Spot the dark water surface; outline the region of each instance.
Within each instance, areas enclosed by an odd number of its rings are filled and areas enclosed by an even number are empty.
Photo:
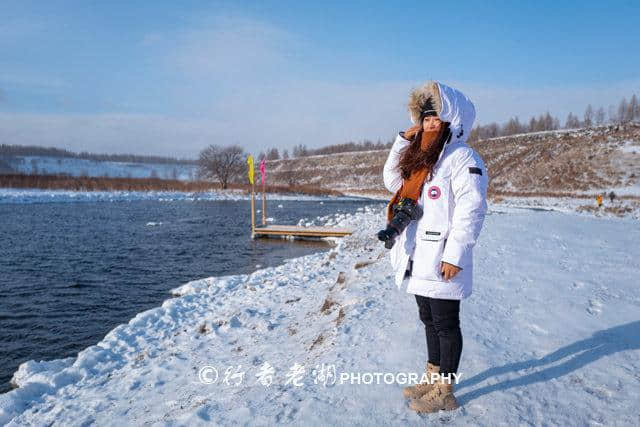
[[[169,290],[191,280],[213,276],[250,273],[259,265],[263,267],[280,265],[286,259],[330,249],[329,243],[321,241],[288,241],[274,238],[250,240],[250,201],[163,201],[142,200],[115,202],[0,204],[0,393],[10,390],[9,380],[20,363],[29,360],[47,360],[73,356],[79,351],[100,341],[108,331],[134,317],[136,313],[158,306],[169,297]],[[278,224],[296,224],[301,217],[310,219],[339,212],[355,212],[358,208],[375,202],[368,200],[344,200],[329,199],[322,201],[269,200],[268,216],[273,216]]]

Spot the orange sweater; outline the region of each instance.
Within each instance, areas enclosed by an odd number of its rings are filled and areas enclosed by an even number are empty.
[[[396,192],[387,206],[387,221],[390,222],[393,218],[393,205],[403,198],[409,198],[417,202],[420,197],[424,183],[429,171],[427,168],[421,168],[413,171],[408,179],[404,179],[401,188]],[[440,139],[445,128],[443,123],[438,129],[426,132],[422,132],[421,142],[421,150],[426,150],[430,144],[437,142]]]

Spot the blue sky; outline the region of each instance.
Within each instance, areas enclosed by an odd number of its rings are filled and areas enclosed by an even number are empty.
[[[409,126],[406,100],[409,89],[431,78],[462,89],[476,104],[478,123],[502,122],[515,115],[523,119],[547,110],[563,120],[570,111],[581,115],[587,104],[607,107],[634,93],[640,94],[640,7],[638,2],[497,2],[427,2],[152,1],[0,1],[0,143],[33,144],[99,152],[130,152],[194,157],[205,145],[239,143],[255,154],[272,146],[289,149],[300,142],[312,148],[356,139],[389,140],[399,130]]]

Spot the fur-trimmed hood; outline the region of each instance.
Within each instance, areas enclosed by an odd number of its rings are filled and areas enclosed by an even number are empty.
[[[460,91],[436,81],[430,81],[418,88],[413,89],[409,95],[408,108],[413,123],[417,122],[425,105],[431,104],[436,111],[440,120],[450,123],[450,129],[452,133],[452,137],[449,143],[460,142],[465,142],[471,132],[476,113],[473,103]]]

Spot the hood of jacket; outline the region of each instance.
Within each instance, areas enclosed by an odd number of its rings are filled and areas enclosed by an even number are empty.
[[[428,99],[437,112],[440,120],[450,123],[450,129],[453,134],[449,143],[462,142],[466,142],[470,134],[476,116],[475,107],[468,97],[458,90],[436,81],[429,81],[422,86],[412,90],[409,96],[408,107],[413,124],[417,121],[424,106]]]

